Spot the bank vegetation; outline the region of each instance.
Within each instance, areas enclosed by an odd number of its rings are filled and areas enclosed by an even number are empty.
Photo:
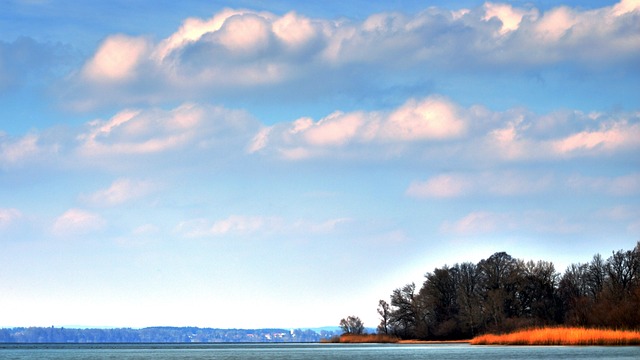
[[[554,327],[552,328],[543,328],[523,330],[501,335],[489,334],[482,335],[475,338],[469,342],[473,345],[597,345],[601,346],[624,345],[640,345],[640,331],[600,329],[593,329],[577,327]]]
[[[597,253],[589,262],[572,264],[561,274],[557,272],[552,262],[542,260],[536,261],[526,261],[514,258],[505,252],[498,252],[476,263],[466,262],[450,266],[445,265],[426,273],[424,283],[419,287],[411,283],[393,290],[388,300],[379,300],[378,311],[381,320],[377,333],[403,339],[439,341],[444,340],[471,339],[484,334],[506,334],[525,329],[544,328],[569,328],[564,336],[574,336],[578,329],[606,329],[627,330],[635,334],[640,328],[640,241],[632,250],[616,250],[606,259]],[[598,332],[584,332],[585,342],[615,342],[615,340],[600,340],[592,334],[610,334],[602,330]],[[554,342],[557,337],[555,330],[542,330]],[[533,338],[540,335],[534,331],[523,333]],[[622,333],[614,332],[614,337]]]

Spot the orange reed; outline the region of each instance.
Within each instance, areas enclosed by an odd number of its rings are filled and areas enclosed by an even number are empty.
[[[473,338],[470,343],[473,345],[640,345],[640,331],[611,330],[607,329],[594,329],[574,327],[548,327],[544,328],[529,329],[501,335],[487,334]]]

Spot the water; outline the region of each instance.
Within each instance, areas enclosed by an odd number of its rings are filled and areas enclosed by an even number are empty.
[[[586,347],[564,346],[471,346],[466,344],[308,344],[0,344],[0,360],[24,360],[28,359],[55,360],[99,360],[112,359],[125,360],[214,359],[219,360],[262,359],[269,360],[330,359],[334,360],[347,359],[378,359],[383,360],[400,359],[404,360],[419,359],[423,360],[436,359],[485,359],[489,360],[506,359],[592,359],[602,360],[617,359],[640,359],[640,347]]]

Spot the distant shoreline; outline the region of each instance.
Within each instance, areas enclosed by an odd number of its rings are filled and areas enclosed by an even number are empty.
[[[105,329],[91,328],[84,329],[57,327],[17,327],[13,328],[0,328],[0,343],[138,343],[255,343],[262,342],[266,343],[291,342],[316,342],[333,337],[339,334],[339,330],[331,331],[324,330],[271,328],[257,329],[234,329],[187,327],[150,327],[137,329],[129,328],[109,328]]]

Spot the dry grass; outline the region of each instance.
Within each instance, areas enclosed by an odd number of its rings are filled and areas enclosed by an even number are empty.
[[[640,345],[640,331],[630,331],[580,328],[572,327],[553,327],[551,328],[544,328],[524,330],[512,333],[500,335],[487,334],[476,337],[469,342],[473,345],[604,345],[608,346],[613,345]]]
[[[393,336],[381,334],[366,334],[362,335],[346,334],[340,335],[342,336],[331,338],[333,339],[323,341],[323,342],[340,343],[396,343],[400,340],[398,338]]]

